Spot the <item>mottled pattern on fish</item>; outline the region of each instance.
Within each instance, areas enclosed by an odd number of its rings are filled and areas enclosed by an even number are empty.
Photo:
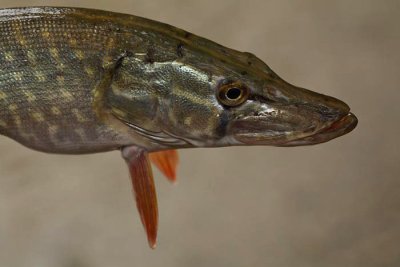
[[[119,36],[105,25],[83,20],[79,23],[73,18],[66,16],[54,16],[44,13],[26,13],[21,9],[11,13],[10,18],[7,12],[0,14],[0,125],[2,133],[28,146],[41,150],[53,152],[78,152],[88,146],[95,150],[112,148],[118,146],[123,138],[98,120],[93,110],[92,105],[97,84],[103,74],[102,66],[108,64],[119,52],[114,45],[126,36]]]

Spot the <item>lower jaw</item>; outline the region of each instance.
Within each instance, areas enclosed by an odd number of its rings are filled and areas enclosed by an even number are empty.
[[[277,145],[285,147],[288,146],[299,146],[312,145],[326,142],[346,134],[350,132],[357,126],[358,120],[354,114],[350,113],[340,119],[336,121],[329,126],[310,136],[291,141]]]

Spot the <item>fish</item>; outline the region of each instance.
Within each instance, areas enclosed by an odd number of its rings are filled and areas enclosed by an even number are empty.
[[[136,16],[99,10],[67,7],[23,7],[19,8],[0,9],[0,134],[10,138],[31,149],[47,153],[76,154],[96,153],[119,150],[128,166],[137,207],[151,248],[156,248],[158,225],[158,204],[151,163],[161,170],[171,182],[176,182],[176,171],[179,159],[176,149],[204,147],[249,146],[271,146],[288,147],[320,144],[348,133],[356,127],[357,119],[347,104],[338,99],[295,86],[283,80],[263,61],[251,53],[234,50],[170,25]]]

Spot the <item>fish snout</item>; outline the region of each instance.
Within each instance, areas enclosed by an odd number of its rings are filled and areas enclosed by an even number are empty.
[[[305,137],[290,141],[282,145],[283,146],[311,145],[325,142],[348,133],[352,131],[358,125],[358,119],[354,114],[350,112],[350,107],[344,102],[336,98],[311,91],[307,89],[297,88],[296,92],[297,94],[295,98],[300,104],[304,110],[308,110],[307,113],[314,114],[314,118],[319,117],[318,127],[316,128],[315,132]]]
[[[321,121],[335,121],[342,118],[350,113],[350,107],[344,102],[334,97],[322,94],[306,89],[290,85],[291,89],[287,91],[291,92],[292,97],[289,97],[295,104],[301,106],[306,109],[312,112],[319,114]]]

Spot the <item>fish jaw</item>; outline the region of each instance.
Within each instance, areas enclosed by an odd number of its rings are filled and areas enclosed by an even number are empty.
[[[327,142],[333,139],[344,135],[352,131],[356,127],[358,123],[358,119],[352,112],[349,113],[333,123],[331,125],[312,135],[285,143],[278,146],[289,147],[294,146],[313,145],[322,143]]]

